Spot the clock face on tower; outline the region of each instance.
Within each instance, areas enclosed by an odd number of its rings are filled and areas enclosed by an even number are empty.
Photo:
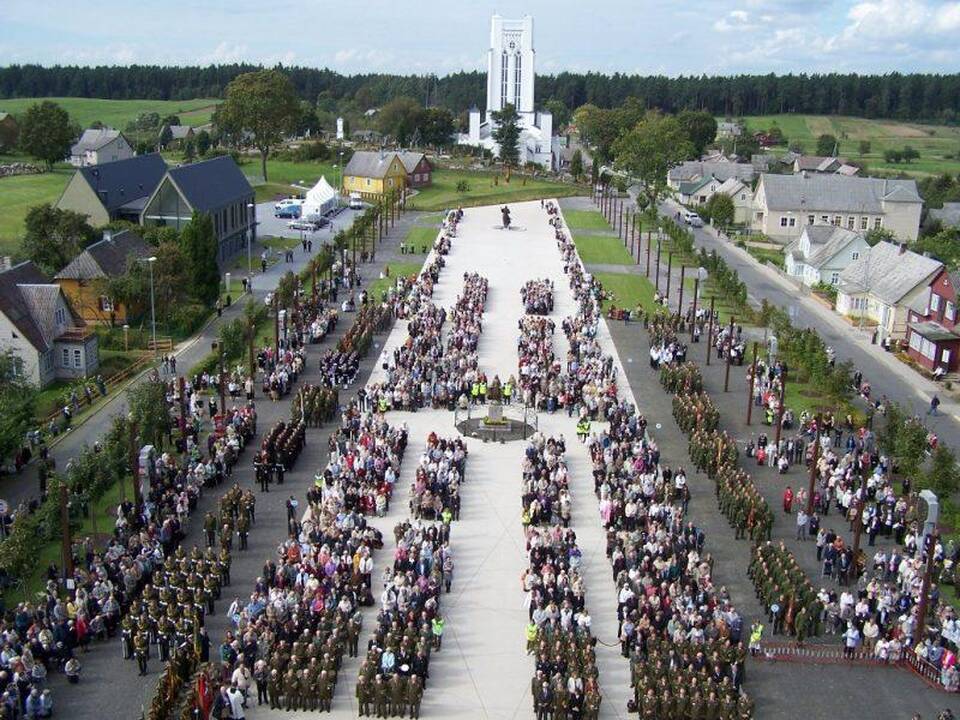
[[[516,44],[513,40],[509,43],[509,47],[511,50],[516,48]]]

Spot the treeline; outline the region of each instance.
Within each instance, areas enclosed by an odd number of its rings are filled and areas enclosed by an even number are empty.
[[[554,75],[539,75],[536,80],[536,95],[541,103],[556,99],[572,110],[589,102],[600,107],[618,107],[629,97],[637,97],[647,107],[672,112],[690,109],[731,116],[788,113],[833,114],[952,123],[960,121],[960,74],[891,74],[759,75],[677,77],[565,72]],[[238,75],[258,68],[248,63],[202,67],[120,66],[99,67],[16,65],[0,68],[0,97],[29,97],[52,96],[180,100],[201,97],[221,97],[227,84]],[[361,107],[376,107],[404,95],[457,112],[485,104],[486,76],[478,71],[453,73],[444,77],[378,74],[344,75],[329,69],[285,67],[302,99],[333,105],[347,99]]]

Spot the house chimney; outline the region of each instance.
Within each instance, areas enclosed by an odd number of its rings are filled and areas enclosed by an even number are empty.
[[[107,241],[111,241],[113,236],[113,234],[111,230],[107,229],[105,229],[102,234],[102,240]]]
[[[901,243],[899,246],[899,254],[902,255],[906,253],[907,249],[906,243]]]

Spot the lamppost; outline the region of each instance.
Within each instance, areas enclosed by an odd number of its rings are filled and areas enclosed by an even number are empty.
[[[255,203],[247,203],[248,214],[250,215],[247,231],[247,244],[248,266],[248,273],[247,277],[248,283],[248,288],[252,294],[252,257],[251,253],[252,237],[255,225]]]
[[[154,288],[153,265],[157,260],[157,256],[152,256],[141,260],[147,263],[149,268],[151,299],[151,315],[152,337],[154,354],[156,357],[157,349],[156,333],[155,310],[155,297]]]

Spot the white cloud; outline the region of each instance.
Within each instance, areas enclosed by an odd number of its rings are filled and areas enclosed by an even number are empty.
[[[240,44],[232,44],[222,40],[212,51],[201,56],[200,60],[201,64],[209,64],[232,63],[244,61],[249,55],[247,46]]]

